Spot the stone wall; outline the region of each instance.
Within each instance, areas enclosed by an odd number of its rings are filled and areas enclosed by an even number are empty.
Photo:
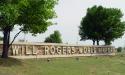
[[[36,55],[42,56],[51,55],[57,55],[55,56],[62,55],[69,55],[67,56],[72,55],[84,56],[97,55],[115,55],[116,49],[112,46],[88,46],[78,45],[62,44],[46,43],[34,43],[22,42],[18,42],[16,43],[12,43],[14,44],[10,47],[9,54],[11,56],[28,56],[33,55],[31,56]],[[0,45],[0,52],[2,52],[2,42]]]

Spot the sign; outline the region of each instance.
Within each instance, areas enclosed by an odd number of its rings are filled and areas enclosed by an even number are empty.
[[[11,56],[20,56],[35,55],[81,55],[85,56],[89,54],[90,55],[114,55],[116,51],[117,50],[113,47],[111,46],[87,46],[77,45],[61,44],[44,43],[24,43],[18,42],[20,43],[14,43],[11,47],[9,53]],[[0,49],[2,49],[2,44],[0,44]]]

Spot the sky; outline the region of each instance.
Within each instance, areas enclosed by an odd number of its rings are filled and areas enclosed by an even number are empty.
[[[63,40],[63,43],[74,44],[75,44],[92,45],[92,41],[88,40],[90,41],[80,41],[79,42],[80,38],[78,34],[79,28],[82,17],[84,17],[86,14],[87,8],[89,8],[95,5],[101,5],[108,8],[117,8],[121,9],[122,13],[125,14],[125,0],[59,0],[59,1],[58,5],[55,6],[55,10],[57,14],[58,17],[56,19],[52,20],[57,23],[57,25],[53,25],[47,28],[49,29],[44,33],[40,34],[36,36],[35,37],[30,34],[25,34],[21,33],[17,38],[16,41],[20,39],[24,39],[28,41],[29,42],[43,42],[47,36],[48,36],[54,32],[55,30],[59,30],[62,36],[61,36]],[[114,41],[112,45],[117,47],[121,46],[125,46],[125,34],[124,36]],[[11,39],[13,38],[14,34],[16,34],[18,30],[18,28],[17,28],[15,29],[14,29],[11,35]],[[125,16],[123,16],[122,20],[125,20]],[[105,43],[101,42],[99,42],[103,45]]]

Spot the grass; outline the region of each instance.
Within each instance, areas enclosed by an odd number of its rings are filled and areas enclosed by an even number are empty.
[[[54,58],[50,59],[50,61],[46,59],[28,59],[22,60],[10,58],[8,59],[1,59],[0,57],[0,75],[125,75],[125,56],[121,55],[117,55],[119,56],[106,56],[90,57],[82,57],[62,58]]]

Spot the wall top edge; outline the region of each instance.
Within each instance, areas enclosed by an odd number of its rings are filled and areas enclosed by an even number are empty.
[[[98,45],[100,46],[96,45],[88,45],[76,44],[71,44],[59,43],[49,43],[37,42],[14,42],[13,45],[51,45],[64,46],[85,46],[98,47],[113,47],[115,46],[103,45]],[[2,40],[1,42],[0,40],[0,44],[3,44]]]

